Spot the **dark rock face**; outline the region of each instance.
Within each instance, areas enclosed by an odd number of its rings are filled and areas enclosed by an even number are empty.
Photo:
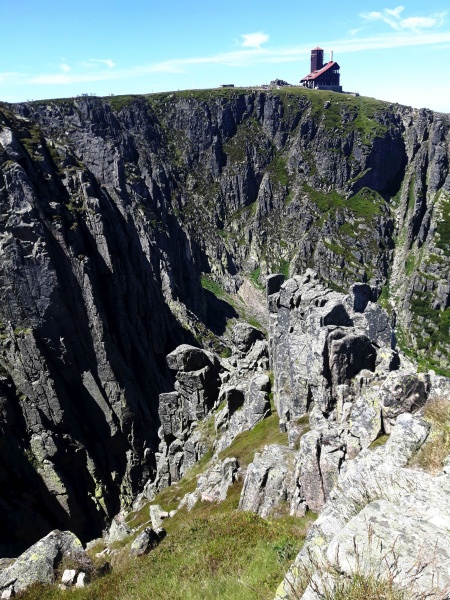
[[[158,445],[158,394],[171,386],[171,378],[164,356],[184,337],[166,302],[178,297],[170,291],[182,269],[187,280],[192,307],[201,293],[192,293],[199,277],[193,272],[190,254],[182,236],[169,241],[169,231],[151,234],[147,223],[129,203],[125,182],[120,182],[111,156],[118,158],[120,150],[111,148],[108,140],[85,132],[78,142],[91,168],[70,166],[78,164],[72,155],[63,160],[65,171],[59,172],[43,139],[37,158],[13,137],[14,153],[8,147],[1,168],[1,235],[2,239],[0,284],[2,333],[1,338],[0,424],[4,449],[0,458],[0,500],[5,515],[0,526],[0,553],[13,554],[56,526],[73,528],[84,541],[100,533],[108,519],[129,502],[155,469],[154,453]],[[177,260],[174,272],[167,263],[169,254]],[[184,277],[180,277],[177,287],[182,292]]]
[[[270,272],[300,272],[314,266],[322,281],[344,289],[358,281],[363,287],[354,292],[355,306],[322,311],[326,328],[358,326],[358,315],[365,314],[364,334],[374,349],[375,362],[359,364],[357,348],[349,338],[330,340],[327,357],[335,344],[348,344],[349,362],[332,362],[320,400],[325,411],[333,406],[329,382],[341,385],[359,369],[372,372],[384,359],[376,346],[392,344],[389,318],[376,311],[369,317],[371,306],[388,278],[402,341],[443,368],[448,366],[450,293],[448,274],[450,183],[448,152],[449,122],[446,116],[339,95],[324,112],[322,99],[306,90],[273,92],[228,90],[197,95],[183,93],[125,100],[90,98],[0,106],[0,504],[5,517],[0,524],[0,554],[16,554],[55,527],[72,529],[83,541],[94,536],[155,476],[160,421],[159,396],[173,391],[173,377],[165,358],[181,343],[193,344],[198,323],[207,320],[208,294],[201,288],[200,273],[208,273],[229,292],[238,290],[244,274],[261,277]],[[297,377],[291,414],[302,413],[317,391]],[[286,287],[278,299],[280,323],[300,299]],[[226,329],[218,311],[209,317],[221,334]],[[271,279],[268,286],[275,295],[284,275]],[[248,365],[262,360],[260,340]],[[177,397],[166,397],[169,413]],[[184,383],[189,388],[191,375],[186,370]]]

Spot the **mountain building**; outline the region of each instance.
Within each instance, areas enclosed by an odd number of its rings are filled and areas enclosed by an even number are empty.
[[[317,89],[328,90],[338,92],[342,92],[342,87],[340,84],[340,75],[339,71],[340,67],[338,63],[333,61],[333,53],[331,52],[329,63],[323,64],[324,51],[319,46],[311,51],[311,72],[302,79],[301,78],[300,84],[311,89]]]

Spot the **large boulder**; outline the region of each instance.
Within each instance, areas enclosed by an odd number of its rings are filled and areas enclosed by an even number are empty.
[[[105,536],[105,540],[107,544],[122,540],[132,533],[131,529],[128,526],[120,516],[116,516],[112,521],[110,527]]]
[[[167,355],[167,363],[170,369],[177,371],[189,372],[190,371],[196,371],[208,366],[212,366],[217,364],[217,357],[212,353],[196,347],[184,344],[177,347],[174,351]]]
[[[417,374],[401,371],[394,371],[387,376],[380,389],[380,397],[384,422],[386,431],[390,431],[391,424],[395,422],[396,417],[401,414],[407,412],[413,413],[423,407],[427,401],[429,389],[429,376],[422,374]]]
[[[10,565],[0,571],[0,591],[12,588],[16,594],[35,583],[55,583],[55,572],[64,558],[70,558],[75,561],[90,562],[79,539],[71,531],[64,531],[54,530],[32,546],[22,554]]]
[[[233,327],[232,334],[232,340],[235,345],[240,352],[244,353],[248,353],[254,343],[258,340],[263,340],[265,336],[261,331],[251,325],[247,323],[238,323]]]
[[[179,508],[186,506],[190,511],[199,500],[211,502],[220,502],[226,499],[228,490],[237,479],[239,471],[239,465],[236,457],[229,457],[222,461],[218,460],[214,460],[211,465],[198,479],[196,489],[191,493],[186,494],[179,504]]]

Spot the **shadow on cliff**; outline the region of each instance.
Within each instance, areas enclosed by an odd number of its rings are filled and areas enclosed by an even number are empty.
[[[205,289],[204,293],[206,305],[206,312],[204,320],[204,324],[214,333],[217,335],[223,335],[226,330],[228,320],[234,318],[238,318],[239,315],[233,306],[227,302],[218,298],[211,292]]]

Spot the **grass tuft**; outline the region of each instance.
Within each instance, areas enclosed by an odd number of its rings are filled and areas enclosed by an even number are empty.
[[[431,432],[426,442],[417,453],[411,462],[411,466],[417,466],[427,471],[435,474],[442,470],[444,460],[450,453],[450,401],[446,398],[439,397],[428,402],[424,410],[425,419],[431,423]]]
[[[276,413],[271,415],[256,425],[252,430],[241,433],[234,439],[231,445],[219,454],[219,458],[222,460],[229,457],[236,457],[241,466],[246,466],[252,462],[254,457],[255,452],[261,451],[265,445],[272,444],[280,444],[286,446],[288,445],[288,438],[287,433],[280,432],[278,415]]]

